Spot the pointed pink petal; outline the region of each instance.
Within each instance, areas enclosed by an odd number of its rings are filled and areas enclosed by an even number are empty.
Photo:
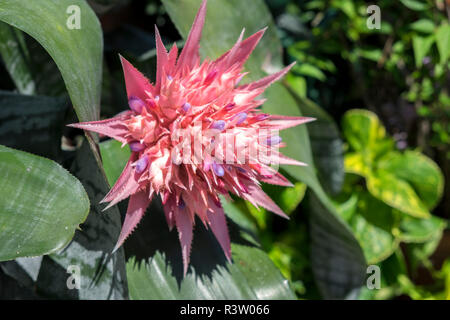
[[[175,221],[177,229],[179,234],[179,238],[181,246],[183,262],[183,271],[185,276],[187,272],[189,264],[190,256],[191,245],[193,236],[193,226],[191,218],[186,210],[180,210],[179,211],[177,207],[175,214]]]
[[[275,73],[265,77],[257,81],[241,86],[240,88],[249,90],[250,91],[258,89],[264,89],[271,85],[274,82],[278,80],[284,76],[295,64],[297,62],[294,62],[290,64],[290,65]]]
[[[116,245],[113,251],[114,252],[122,245],[126,238],[130,235],[137,225],[143,216],[151,200],[148,196],[148,194],[144,189],[130,196],[130,198],[124,223],[122,227],[120,235]]]
[[[156,83],[155,87],[157,92],[159,92],[161,84],[161,78],[163,74],[163,69],[167,63],[168,59],[168,54],[165,48],[161,39],[160,34],[155,24],[156,45],[157,57],[157,68]]]
[[[279,153],[271,156],[271,161],[275,163],[281,164],[292,165],[303,166],[307,166],[307,164],[294,159],[288,157],[280,153]]]
[[[127,92],[128,98],[133,97],[137,97],[144,101],[148,98],[147,94],[144,92],[147,91],[153,93],[155,90],[148,80],[143,74],[133,67],[131,63],[121,56],[120,57],[123,69]]]
[[[207,215],[209,221],[209,225],[212,231],[219,243],[228,261],[231,263],[231,250],[230,239],[227,226],[225,215],[223,209],[215,205],[214,201],[210,200],[210,210],[208,210]]]
[[[253,183],[247,183],[246,185],[248,190],[248,194],[244,194],[244,197],[249,201],[253,203],[261,206],[268,210],[277,214],[289,220],[289,218],[273,201],[259,186]]]
[[[81,129],[99,133],[107,136],[119,141],[123,143],[127,143],[125,136],[128,132],[128,129],[122,120],[117,118],[113,118],[109,119],[97,121],[85,122],[80,123],[70,124],[67,126]]]
[[[214,64],[216,68],[220,71],[225,71],[223,70],[227,68],[232,65],[230,64],[231,58],[232,58],[242,42],[243,36],[245,31],[245,27],[241,32],[241,33],[238,39],[231,49],[225,53],[220,57],[214,61]]]
[[[175,224],[175,212],[176,204],[174,200],[174,197],[170,197],[164,206],[163,206],[166,219],[169,229],[170,232],[173,228]]]
[[[203,0],[192,26],[184,47],[177,62],[177,66],[179,70],[185,66],[192,68],[199,59],[199,45],[202,31],[205,20],[206,11],[206,7],[207,1]]]
[[[261,178],[260,180],[263,182],[275,185],[290,187],[294,186],[293,185],[291,182],[282,175],[279,173],[277,173],[272,176],[273,177],[267,178]]]
[[[166,67],[166,71],[170,74],[174,74],[175,72],[175,68],[178,55],[178,49],[176,45],[176,43],[174,43],[168,55],[168,59]]]
[[[137,154],[133,152],[124,169],[115,184],[101,202],[102,203],[107,202],[111,202],[102,210],[104,211],[108,209],[112,206],[126,198],[137,191],[139,187],[138,178],[136,175],[135,170],[131,167],[131,163],[135,162],[137,158]]]
[[[230,50],[230,53],[226,60],[229,66],[237,64],[242,67],[262,37],[264,33],[267,28],[264,28],[241,42],[240,41],[237,47]],[[232,50],[233,55],[231,55],[231,50]]]
[[[305,117],[295,117],[285,116],[275,115],[271,115],[267,124],[271,127],[275,128],[276,129],[282,130],[302,124],[310,122],[316,120],[315,118]]]

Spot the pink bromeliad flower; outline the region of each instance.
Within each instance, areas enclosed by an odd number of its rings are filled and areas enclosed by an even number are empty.
[[[263,35],[264,29],[244,40],[242,32],[234,47],[214,61],[205,60],[200,65],[199,44],[206,13],[206,0],[200,7],[185,45],[180,55],[175,45],[167,52],[156,29],[157,68],[156,83],[152,84],[126,60],[121,57],[130,109],[110,119],[74,124],[70,126],[103,134],[128,145],[132,151],[131,156],[118,180],[102,201],[109,203],[106,209],[129,197],[129,202],[125,220],[116,247],[120,247],[142,218],[153,196],[157,195],[161,197],[169,229],[177,227],[181,244],[185,275],[188,267],[196,214],[205,226],[211,229],[218,240],[228,260],[231,261],[231,249],[225,216],[218,195],[227,197],[231,193],[282,216],[287,217],[282,211],[261,189],[260,182],[289,186],[293,185],[274,169],[270,163],[298,165],[304,164],[284,156],[276,150],[282,145],[280,137],[270,133],[310,121],[312,118],[278,116],[263,114],[258,110],[265,100],[257,99],[269,85],[286,74],[292,65],[276,73],[250,84],[238,85],[244,74],[241,68]],[[210,146],[221,145],[222,151]],[[192,137],[193,141],[186,142],[186,137]],[[257,154],[252,154],[249,149],[257,150]]]

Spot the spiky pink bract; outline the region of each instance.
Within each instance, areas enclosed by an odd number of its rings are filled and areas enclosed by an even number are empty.
[[[232,260],[230,242],[225,217],[218,195],[227,196],[231,193],[282,216],[287,217],[283,212],[260,188],[260,181],[290,187],[290,182],[267,163],[247,154],[240,161],[236,150],[246,150],[249,144],[259,151],[264,150],[272,163],[300,165],[304,164],[284,156],[275,149],[282,144],[278,135],[254,136],[266,130],[281,130],[313,120],[311,118],[278,116],[263,114],[257,109],[265,101],[256,99],[272,83],[286,74],[293,65],[253,83],[242,85],[238,84],[245,74],[241,72],[245,62],[263,35],[263,29],[243,41],[243,32],[234,46],[215,61],[204,60],[200,65],[199,44],[206,13],[206,0],[204,0],[198,12],[187,40],[180,56],[176,44],[167,52],[156,29],[157,70],[156,83],[152,84],[126,60],[121,57],[130,109],[111,119],[74,124],[70,126],[103,134],[130,146],[132,154],[121,175],[102,202],[109,202],[106,209],[129,197],[128,211],[116,247],[120,247],[139,222],[154,195],[159,195],[163,202],[166,219],[170,230],[175,226],[179,232],[185,275],[188,267],[195,218],[196,214],[205,226],[211,229],[219,242],[228,260]],[[219,151],[205,152],[222,137],[231,137],[236,147],[231,148],[231,157],[228,153],[224,164],[223,155]],[[185,141],[179,141],[180,135],[193,137],[193,153],[187,155]],[[215,133],[212,138],[207,131]],[[224,147],[230,149],[226,142]]]

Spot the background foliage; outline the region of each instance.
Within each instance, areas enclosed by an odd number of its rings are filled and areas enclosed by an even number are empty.
[[[288,145],[285,153],[310,165],[302,168],[286,167],[280,168],[295,184],[291,189],[264,185],[264,189],[292,219],[285,221],[240,199],[224,204],[232,241],[233,264],[228,264],[211,232],[197,225],[188,277],[182,278],[181,254],[176,233],[167,231],[160,202],[154,202],[136,231],[121,250],[110,254],[118,235],[126,201],[103,213],[99,201],[119,175],[130,153],[115,141],[100,139],[63,126],[69,123],[113,116],[128,107],[118,53],[126,57],[151,79],[155,76],[154,24],[158,25],[166,46],[174,42],[182,46],[201,0],[64,0],[56,2],[48,0],[7,0],[0,2],[0,73],[0,150],[0,261],[0,298],[130,299],[310,299],[333,298],[386,299],[391,298],[450,299],[450,266],[447,228],[450,211],[448,184],[450,173],[450,98],[449,94],[450,4],[442,0],[377,1],[381,14],[381,29],[367,28],[369,2],[358,0],[265,0],[209,0],[201,48],[202,57],[216,58],[231,46],[245,26],[247,36],[266,26],[270,27],[246,65],[249,81],[274,72],[295,59],[297,64],[282,82],[274,85],[266,92],[267,103],[262,108],[269,113],[312,116],[316,122],[288,130],[282,136]],[[67,7],[73,3],[81,7],[82,27],[79,31],[66,29]],[[81,265],[82,289],[70,291],[66,285],[68,265]],[[367,264],[377,264],[381,271],[381,290],[369,290],[366,286]]]

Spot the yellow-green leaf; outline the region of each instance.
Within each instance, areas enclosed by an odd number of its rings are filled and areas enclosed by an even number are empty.
[[[378,168],[387,171],[395,176],[408,182],[414,189],[420,197],[421,200],[429,210],[435,207],[438,203],[442,196],[444,187],[444,177],[439,167],[434,161],[422,154],[416,151],[407,151],[402,154],[398,152],[391,152],[381,159],[378,165]]]
[[[412,187],[408,183],[401,179],[400,179],[388,172],[379,170],[366,178],[367,186],[368,191],[375,197],[384,202],[390,206],[410,215],[419,218],[426,218],[430,217],[430,213],[424,204],[420,199]]]

